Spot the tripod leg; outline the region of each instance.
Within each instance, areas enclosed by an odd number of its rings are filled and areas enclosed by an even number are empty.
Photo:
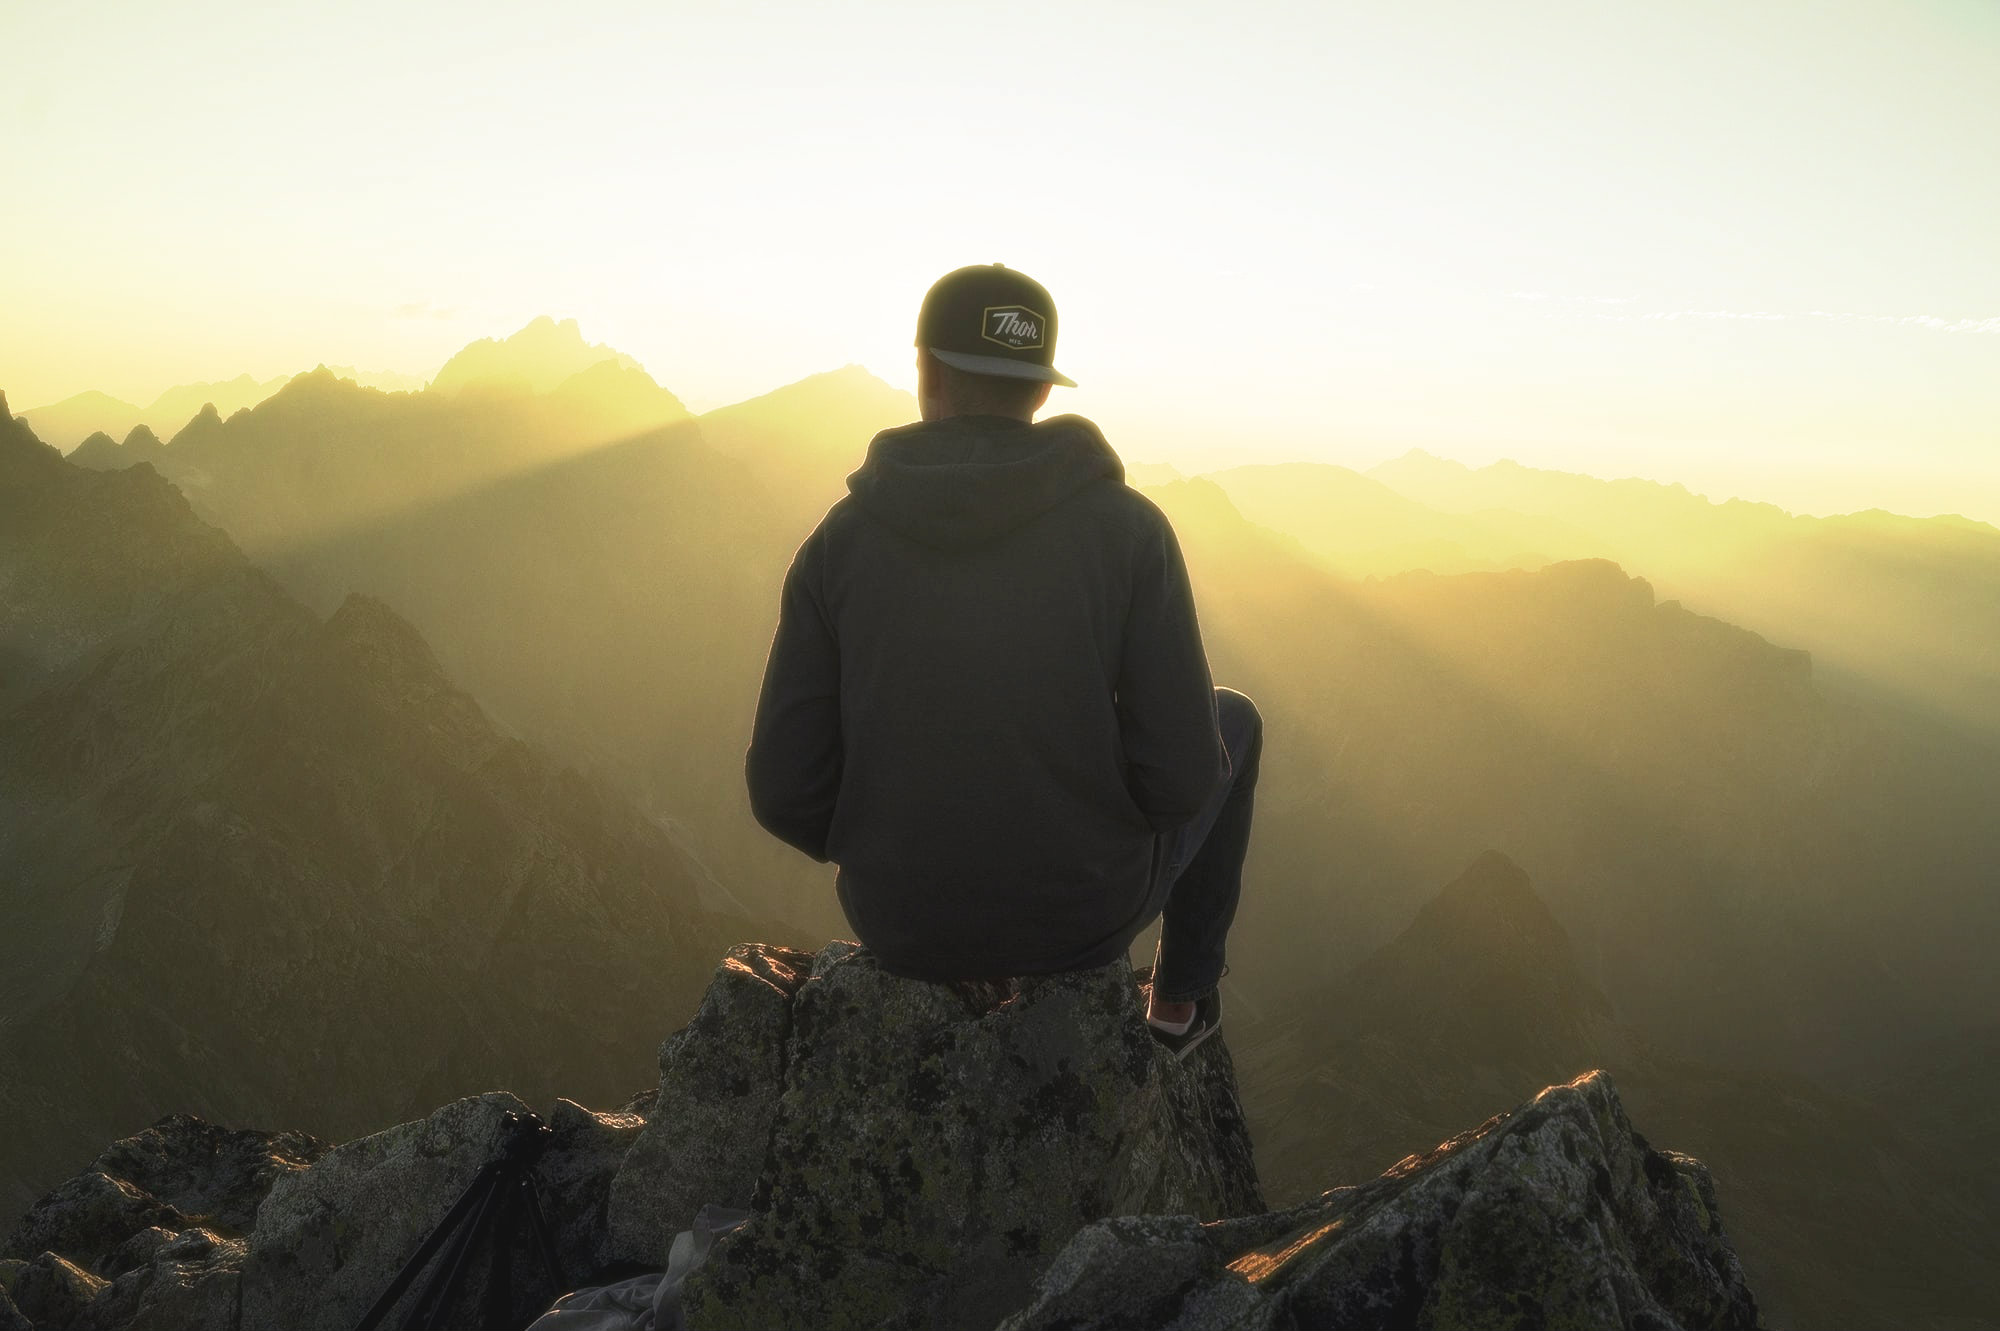
[[[501,1186],[503,1190],[497,1199],[494,1221],[489,1230],[489,1246],[492,1255],[484,1302],[484,1325],[499,1328],[511,1325],[513,1285],[513,1248],[519,1227],[520,1213],[520,1190],[525,1181],[524,1176],[510,1172]]]
[[[496,1197],[502,1189],[500,1171],[496,1169],[488,1178],[472,1217],[459,1228],[403,1324],[403,1331],[427,1331],[438,1322],[456,1299],[467,1272],[470,1253],[484,1231],[489,1228]]]
[[[568,1286],[557,1250],[539,1199],[539,1191],[531,1174],[523,1180],[525,1208],[537,1247],[558,1293],[567,1292]]]
[[[476,1206],[483,1194],[483,1189],[497,1172],[496,1167],[489,1165],[482,1168],[425,1239],[389,1286],[356,1326],[355,1331],[374,1331],[399,1300],[461,1220]]]

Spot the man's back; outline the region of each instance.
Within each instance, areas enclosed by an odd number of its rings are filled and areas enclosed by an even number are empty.
[[[1157,908],[1156,834],[1186,822],[1201,808],[1224,769],[1210,680],[1179,549],[1162,514],[1122,483],[1122,466],[1091,422],[1070,415],[1033,424],[994,416],[955,416],[881,434],[841,500],[802,547],[790,575],[747,766],[753,807],[767,828],[810,854],[839,862],[841,902],[855,931],[895,970],[938,978],[1018,974],[1104,964]]]

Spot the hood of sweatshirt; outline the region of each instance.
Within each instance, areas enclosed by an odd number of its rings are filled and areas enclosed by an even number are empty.
[[[895,428],[874,436],[863,465],[848,478],[848,487],[859,506],[894,531],[933,548],[948,550],[980,546],[1026,523],[1099,478],[1122,483],[1124,467],[1093,422],[1078,415],[1063,415],[1032,423],[995,416],[961,416]]]

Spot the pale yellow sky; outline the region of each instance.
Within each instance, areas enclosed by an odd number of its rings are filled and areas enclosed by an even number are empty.
[[[1415,445],[1477,463],[1500,457],[1609,475],[1642,474],[1819,510],[1868,506],[2000,517],[2000,10],[1984,0],[1758,4],[1457,3],[1397,4],[344,5],[92,4],[0,7],[5,204],[0,215],[0,385],[18,411],[92,387],[142,402],[175,382],[291,372],[322,361],[425,373],[464,343],[551,313],[632,354],[693,406],[715,405],[851,361],[907,385],[914,304],[932,277],[961,263],[1003,260],[1042,279],[1061,306],[1060,364],[1083,385],[1056,404],[1095,416],[1125,454],[1197,468],[1299,455],[1364,466]]]

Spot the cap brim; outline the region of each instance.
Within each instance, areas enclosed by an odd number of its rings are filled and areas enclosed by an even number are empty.
[[[1075,387],[1076,383],[1051,367],[1000,357],[965,353],[927,348],[930,353],[943,363],[953,368],[969,373],[1044,382],[1065,387]]]

